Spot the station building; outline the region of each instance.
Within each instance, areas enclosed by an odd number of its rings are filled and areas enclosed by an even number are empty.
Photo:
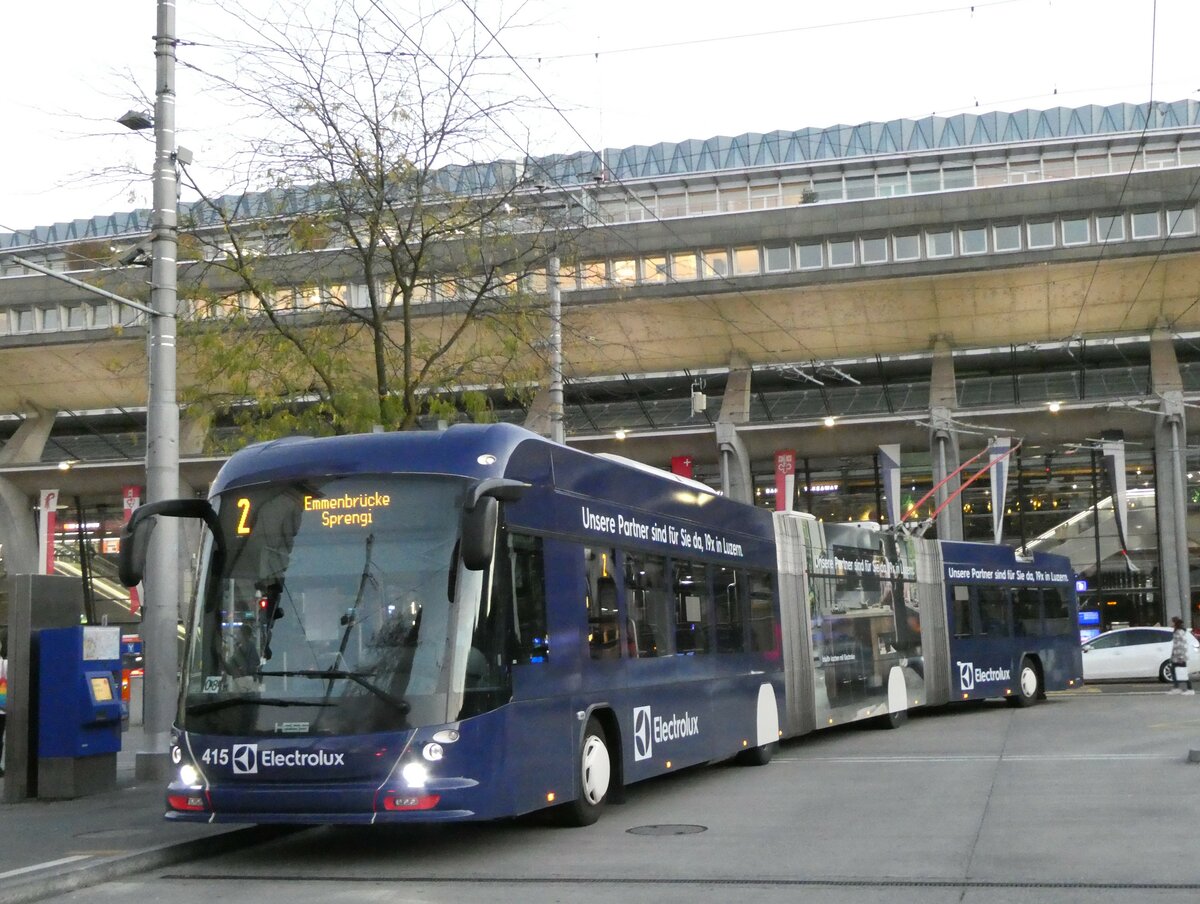
[[[561,265],[566,442],[691,475],[760,505],[794,507],[827,520],[922,522],[931,535],[991,540],[1070,556],[1085,604],[1102,626],[1165,623],[1174,613],[1200,625],[1200,578],[1192,564],[1200,538],[1200,447],[1191,445],[1187,414],[1200,398],[1200,103],[1184,101],[933,117],[605,150],[532,161],[547,181],[533,189],[579,212],[579,255]],[[139,313],[24,267],[18,257],[85,280],[103,265],[97,246],[118,257],[149,235],[147,210],[0,234],[0,543],[9,572],[36,570],[41,491],[57,491],[58,569],[82,574],[119,611],[127,609],[109,563],[127,489],[145,483],[145,328]],[[188,491],[202,493],[223,459],[206,451],[212,426],[186,420],[181,440],[181,480]],[[547,430],[546,398],[516,408],[497,394],[495,416]],[[1002,445],[1009,450],[1005,483],[976,475]],[[293,289],[298,312],[332,287],[307,284]],[[357,292],[354,273],[329,274],[338,291]],[[502,161],[463,175],[467,192],[490,166],[513,167]],[[790,485],[777,477],[790,461],[795,473]]]

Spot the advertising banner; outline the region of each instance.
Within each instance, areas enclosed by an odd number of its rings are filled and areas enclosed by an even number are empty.
[[[776,511],[793,511],[793,502],[795,490],[795,472],[796,454],[795,450],[779,450],[775,452],[776,476]]]

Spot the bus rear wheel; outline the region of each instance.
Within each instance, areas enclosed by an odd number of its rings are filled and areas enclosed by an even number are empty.
[[[594,824],[598,819],[608,794],[612,773],[612,765],[605,732],[599,721],[593,717],[588,720],[578,754],[578,793],[575,800],[563,805],[560,813],[563,824],[576,827]]]
[[[741,751],[735,755],[735,760],[739,765],[748,766],[763,766],[769,764],[778,745],[777,743],[768,743]]]
[[[1041,675],[1034,662],[1030,658],[1026,657],[1022,659],[1019,671],[1016,692],[1010,699],[1013,704],[1020,707],[1032,706],[1037,703],[1043,693]]]

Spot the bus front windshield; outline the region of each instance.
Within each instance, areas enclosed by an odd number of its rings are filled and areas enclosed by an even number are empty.
[[[354,476],[252,486],[227,493],[215,500],[220,530],[207,544],[206,569],[194,613],[179,719],[185,730],[222,734],[336,734],[387,731],[447,722],[463,714],[468,671],[483,672],[479,662],[501,665],[500,649],[479,649],[478,611],[485,574],[462,569],[456,549],[466,481],[441,477]],[[499,690],[494,677],[488,686],[493,697]]]

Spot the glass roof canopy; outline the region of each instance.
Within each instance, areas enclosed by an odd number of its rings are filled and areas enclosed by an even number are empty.
[[[1182,129],[1200,126],[1200,101],[1184,100],[1167,103],[1161,102],[968,114],[760,133],[587,152],[445,167],[437,172],[444,189],[455,194],[476,194],[497,186],[544,181],[558,188],[582,185],[815,162],[1033,142]],[[0,234],[0,251],[149,232],[150,210],[140,209]],[[320,205],[320,196],[300,189],[224,197],[218,202],[231,213],[251,218],[309,211]],[[200,226],[217,225],[215,214],[200,205],[181,204],[181,215],[196,218]]]

